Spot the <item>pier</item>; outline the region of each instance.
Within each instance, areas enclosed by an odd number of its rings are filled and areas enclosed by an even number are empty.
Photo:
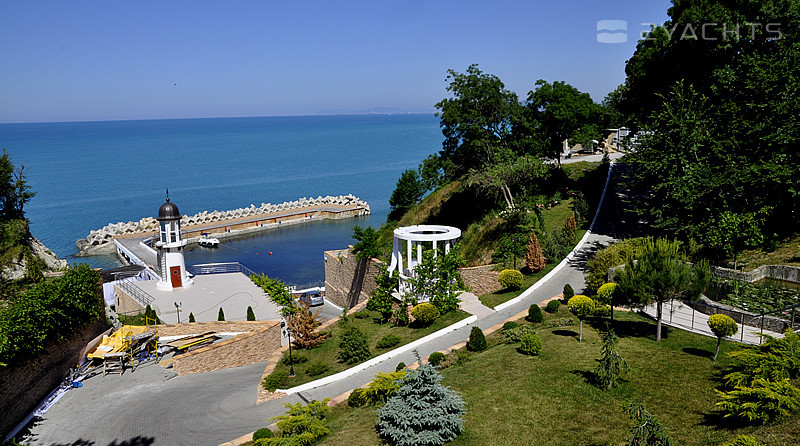
[[[303,198],[299,200],[275,205],[263,203],[260,207],[253,206],[229,211],[204,211],[191,216],[185,215],[180,219],[184,234],[191,245],[203,234],[209,234],[221,240],[233,238],[286,225],[318,220],[347,218],[361,216],[370,214],[369,204],[352,195],[331,197]],[[77,240],[76,245],[80,254],[85,255],[113,252],[115,247],[118,255],[124,258],[127,253],[119,249],[119,244],[113,242],[125,240],[124,245],[130,250],[152,249],[147,246],[147,239],[157,235],[158,227],[156,220],[150,216],[135,222],[110,224],[99,230],[93,230],[86,238]],[[140,259],[147,258],[149,253],[140,252],[135,255]]]

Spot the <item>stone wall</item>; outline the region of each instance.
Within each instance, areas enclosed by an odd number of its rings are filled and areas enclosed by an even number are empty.
[[[20,422],[67,377],[70,369],[78,365],[87,344],[107,329],[107,324],[104,318],[76,331],[70,339],[60,343],[49,346],[44,353],[32,360],[22,364],[13,364],[8,367],[0,368],[0,406],[3,411],[3,415],[0,419],[0,440]]]
[[[382,262],[373,259],[365,263],[360,263],[354,254],[350,253],[349,249],[344,250],[326,251],[324,255],[325,263],[325,276],[326,298],[337,305],[343,307],[350,308],[368,299],[372,290],[376,288],[376,278],[381,274],[381,268],[385,267]]]
[[[497,279],[499,272],[493,270],[494,265],[485,265],[483,266],[464,268],[460,269],[463,281],[470,289],[472,293],[478,296],[496,291],[502,288]]]
[[[213,371],[253,364],[267,360],[275,350],[280,349],[280,321],[259,321],[251,325],[260,327],[230,339],[183,354],[173,357],[173,368],[179,375],[183,375]],[[200,330],[211,331],[236,331],[233,324],[215,326],[213,323],[204,323],[207,325],[190,327],[195,324],[180,324],[196,331]],[[166,326],[159,326],[159,334],[165,336],[170,331]]]

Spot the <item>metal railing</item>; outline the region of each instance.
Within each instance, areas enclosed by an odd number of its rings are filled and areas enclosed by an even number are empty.
[[[692,308],[692,313],[690,327],[695,330],[695,313],[698,311],[706,315],[724,314],[730,317],[740,325],[739,335],[740,341],[744,341],[745,327],[746,326],[758,329],[762,335],[765,329],[778,333],[783,333],[787,328],[793,331],[800,331],[800,319],[797,317],[800,312],[800,304],[787,307],[782,309],[759,313],[753,313],[740,310],[733,308],[729,308],[706,304],[702,302],[692,302],[688,306]],[[673,319],[675,301],[670,301],[670,324]]]
[[[117,284],[123,291],[139,303],[142,307],[146,307],[154,302],[154,297],[135,284],[137,280],[135,277],[129,277],[119,281]]]
[[[218,263],[198,264],[189,266],[189,270],[195,275],[202,275],[219,274],[240,272],[248,276],[255,275],[256,273],[250,269],[238,262],[228,262],[224,263]]]

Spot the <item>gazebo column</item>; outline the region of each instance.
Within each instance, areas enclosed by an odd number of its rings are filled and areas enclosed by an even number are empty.
[[[450,251],[450,242],[449,240],[445,242],[445,255],[447,255]]]
[[[437,241],[435,240],[432,241],[433,257],[436,258],[438,253],[437,248]]]
[[[422,260],[422,242],[417,242],[417,265],[421,264]]]
[[[407,243],[407,255],[408,269],[410,270],[412,266],[412,257],[413,259],[412,252],[412,244],[413,244],[412,240],[408,240]]]

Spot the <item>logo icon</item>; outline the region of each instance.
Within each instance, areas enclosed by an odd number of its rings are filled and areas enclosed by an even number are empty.
[[[597,41],[601,43],[607,43],[614,44],[627,42],[627,21],[623,20],[601,20],[597,22]]]

